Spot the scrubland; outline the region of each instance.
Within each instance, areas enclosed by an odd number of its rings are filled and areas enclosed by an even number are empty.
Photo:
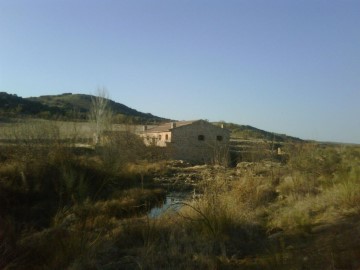
[[[188,200],[176,203],[175,211],[168,211],[155,218],[148,217],[149,209],[163,200],[166,192],[164,186],[153,180],[160,177],[171,179],[172,175],[189,172],[189,167],[174,166],[162,156],[158,149],[144,147],[139,138],[127,131],[113,136],[102,146],[91,148],[75,148],[76,140],[62,140],[55,126],[39,126],[33,129],[13,131],[11,139],[16,141],[0,145],[0,269],[360,269],[360,146],[354,146],[307,143],[286,144],[283,156],[269,156],[240,162],[234,167],[210,165],[196,167],[196,194]],[[48,139],[42,139],[45,131]]]

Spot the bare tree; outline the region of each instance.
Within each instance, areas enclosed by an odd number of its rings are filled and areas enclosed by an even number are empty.
[[[99,142],[100,138],[105,130],[110,129],[112,120],[112,116],[113,114],[111,109],[109,105],[109,97],[108,92],[105,87],[97,89],[97,95],[93,97],[91,101],[90,116],[90,120],[95,123],[95,130],[94,139],[95,143]]]

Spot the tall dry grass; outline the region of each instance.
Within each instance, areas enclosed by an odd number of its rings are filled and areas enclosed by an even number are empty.
[[[317,226],[331,222],[336,229],[336,219],[358,216],[358,196],[359,164],[355,153],[338,152],[331,148],[328,157],[325,149],[313,152],[311,168],[303,168],[304,161],[298,156],[294,156],[297,160],[292,160],[278,169],[275,176],[273,167],[259,165],[248,168],[246,172],[236,173],[216,166],[205,173],[197,191],[200,196],[183,203],[180,211],[166,214],[156,219],[144,217],[122,220],[116,229],[112,230],[114,241],[102,245],[102,252],[97,252],[92,258],[91,262],[80,264],[91,268],[99,262],[112,261],[113,269],[159,269],[198,269],[299,269],[303,267],[319,269],[333,265],[349,265],[342,261],[341,256],[349,259],[352,265],[356,266],[355,255],[357,251],[355,245],[351,254],[342,252],[342,256],[333,255],[340,247],[344,250],[345,240],[333,247],[332,226],[319,235],[315,233]],[[321,243],[322,237],[324,245],[316,258],[314,251]],[[336,169],[326,168],[325,164],[331,166],[332,162]],[[302,157],[307,158],[308,152],[302,152]],[[334,158],[338,153],[341,157],[339,164],[339,158]],[[113,261],[109,254],[117,258]],[[314,150],[314,146],[305,149]]]
[[[152,175],[168,173],[164,163],[151,161],[153,153],[147,153],[140,142],[129,133],[109,134],[115,137],[105,144],[92,151],[78,153],[61,143],[54,134],[54,140],[41,140],[32,144],[30,139],[1,151],[0,174],[0,268],[15,269],[37,268],[42,269],[187,269],[323,269],[357,267],[355,259],[360,249],[350,237],[352,228],[358,224],[360,197],[360,149],[355,147],[341,147],[310,144],[290,145],[287,150],[287,163],[277,163],[273,160],[244,164],[234,169],[219,167],[204,167],[203,179],[196,187],[197,197],[182,203],[179,212],[170,212],[155,219],[148,218],[146,211],[159,199],[164,197],[163,191],[153,189]],[[352,230],[353,237],[357,237],[357,231]],[[353,223],[341,225],[350,219]],[[340,257],[346,258],[351,264],[345,262]],[[333,235],[343,236],[345,240]]]
[[[275,211],[270,216],[271,226],[279,227],[291,230],[297,228],[308,229],[315,224],[322,222],[327,222],[342,218],[347,213],[358,213],[360,174],[359,176],[360,162],[356,157],[359,150],[355,148],[350,150],[332,147],[321,147],[318,149],[313,145],[308,146],[301,146],[301,152],[298,148],[294,153],[294,157],[290,159],[288,166],[290,174],[282,179],[276,189],[284,200],[275,205]]]
[[[75,263],[79,265],[87,261],[111,234],[119,219],[136,215],[145,211],[152,205],[163,199],[163,191],[150,189],[148,175],[153,173],[153,169],[141,173],[146,183],[141,190],[139,171],[130,171],[126,169],[129,163],[135,163],[146,157],[140,141],[129,133],[120,135],[112,142],[94,150],[79,151],[73,148],[73,140],[63,140],[59,137],[58,124],[47,122],[38,122],[37,126],[27,125],[15,126],[12,130],[8,130],[9,145],[1,145],[0,180],[0,268],[14,269],[37,268],[64,269]]]

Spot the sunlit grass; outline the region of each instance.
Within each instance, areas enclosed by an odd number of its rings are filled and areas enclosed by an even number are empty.
[[[152,178],[157,175],[169,175],[174,168],[170,170],[166,162],[149,160],[147,155],[138,160],[128,152],[118,159],[121,150],[100,148],[80,155],[58,144],[40,149],[26,144],[15,148],[13,153],[0,160],[0,268],[13,269],[31,267],[41,269],[95,269],[100,266],[109,269],[237,269],[317,269],[331,269],[329,265],[340,266],[348,265],[340,257],[354,260],[360,249],[351,238],[351,230],[359,225],[360,203],[360,152],[358,148],[321,147],[316,145],[296,145],[287,149],[288,163],[280,163],[270,160],[240,165],[236,168],[205,166],[196,167],[199,177],[194,197],[177,205],[177,211],[170,211],[156,218],[151,218],[146,214],[150,208],[164,199],[165,193],[163,189],[156,189]],[[109,147],[124,146],[119,142]],[[353,230],[354,238],[358,236],[357,230]],[[354,267],[359,265],[353,260]]]

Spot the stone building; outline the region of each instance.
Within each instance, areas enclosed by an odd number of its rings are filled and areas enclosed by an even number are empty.
[[[230,135],[230,131],[219,126],[214,125],[205,120],[197,120],[195,121],[180,121],[167,123],[148,129],[145,125],[141,135],[142,136],[146,145],[152,145],[165,148],[164,149],[171,159],[184,160],[193,163],[206,163],[223,164],[228,162],[228,150]]]

